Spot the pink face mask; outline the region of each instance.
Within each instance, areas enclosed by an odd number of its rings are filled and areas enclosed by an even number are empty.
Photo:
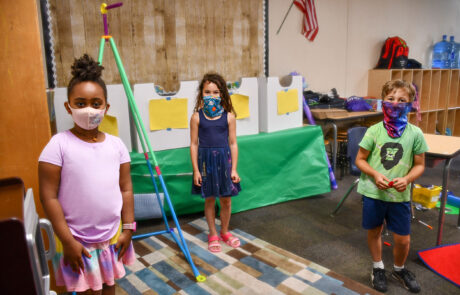
[[[91,107],[81,108],[74,109],[69,106],[72,112],[72,117],[74,122],[80,127],[86,130],[91,130],[97,128],[100,124],[105,114],[105,109],[95,109]]]

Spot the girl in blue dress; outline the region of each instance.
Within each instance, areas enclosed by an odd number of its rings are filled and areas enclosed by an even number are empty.
[[[191,138],[190,152],[193,169],[193,180],[192,193],[201,195],[205,200],[205,215],[209,229],[208,242],[208,249],[212,252],[221,252],[220,239],[233,248],[239,247],[240,243],[239,239],[231,234],[228,229],[231,213],[231,197],[239,194],[240,188],[240,178],[237,172],[238,150],[236,135],[236,118],[225,80],[218,73],[208,73],[203,78],[200,84],[195,107],[195,111],[191,118],[190,126]],[[218,236],[215,223],[215,201],[218,196],[221,207],[220,215],[221,225],[221,231]]]

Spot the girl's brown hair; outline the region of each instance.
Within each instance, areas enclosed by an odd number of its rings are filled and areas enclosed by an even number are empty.
[[[411,103],[414,99],[416,90],[414,86],[412,84],[400,79],[396,79],[398,80],[394,80],[386,82],[382,88],[382,99],[384,99],[387,95],[391,93],[396,89],[405,89],[407,92],[409,96],[409,100]]]
[[[232,105],[226,82],[222,76],[217,73],[212,72],[204,75],[204,76],[200,83],[196,100],[196,104],[194,110],[196,113],[203,105],[203,89],[206,83],[214,83],[218,88],[220,92],[221,100],[221,104],[225,111],[234,113],[236,116],[236,113]]]

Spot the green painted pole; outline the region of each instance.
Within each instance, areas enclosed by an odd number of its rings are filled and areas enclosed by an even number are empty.
[[[103,54],[104,52],[105,39],[103,38],[101,38],[100,45],[98,60],[99,64],[102,65]]]
[[[141,116],[140,116],[138,108],[134,101],[134,96],[116,46],[112,38],[109,38],[110,42],[115,59],[122,81],[131,109],[134,113],[135,122],[146,158],[149,169],[151,169],[149,159],[147,156],[149,154],[154,163],[155,169],[164,192],[165,198],[171,211],[171,214],[176,225],[178,233],[182,242],[181,244],[176,238],[172,230],[170,232],[189,263],[198,282],[202,282],[206,280],[206,277],[200,274],[193,261],[178,221],[171,201],[165,183],[149,141],[147,135],[144,125],[140,121]],[[145,148],[140,131],[142,131],[142,134],[148,147],[148,153]],[[167,219],[163,210],[163,217],[167,226]],[[153,171],[150,171],[153,181],[153,175]]]
[[[133,93],[124,69],[123,65],[113,38],[110,38],[109,40],[112,48],[117,66],[118,67],[124,88],[132,109],[135,113],[137,118],[141,118],[137,105],[133,103],[134,99]],[[159,166],[158,165],[157,161],[152,148],[149,141],[147,139],[146,142],[148,147],[148,152],[150,155],[150,157],[153,161],[155,167]],[[147,133],[144,126],[137,121],[136,127],[137,126],[139,134],[142,134],[144,138],[148,138]],[[144,149],[144,152],[147,152],[147,150]]]

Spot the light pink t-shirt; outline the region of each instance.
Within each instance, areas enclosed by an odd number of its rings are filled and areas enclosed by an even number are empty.
[[[86,242],[93,243],[106,241],[112,238],[117,232],[121,218],[122,198],[119,184],[120,170],[120,164],[130,162],[129,151],[119,138],[106,133],[104,142],[90,143],[81,140],[68,130],[53,136],[40,155],[39,161],[61,166],[61,178],[59,187],[58,198],[63,210],[65,218],[72,234],[76,237]]]

